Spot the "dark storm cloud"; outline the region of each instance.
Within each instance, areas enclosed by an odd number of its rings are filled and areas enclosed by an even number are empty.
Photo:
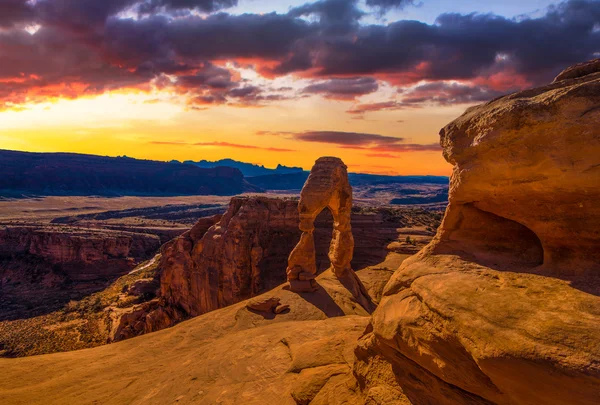
[[[478,101],[495,94],[547,82],[566,66],[592,58],[600,51],[600,0],[571,0],[552,7],[542,17],[513,19],[492,15],[468,14],[443,14],[431,25],[416,21],[401,20],[385,25],[358,25],[363,14],[356,1],[322,0],[292,9],[288,14],[254,14],[232,15],[221,13],[201,17],[189,13],[192,9],[208,12],[234,5],[234,0],[39,0],[32,6],[20,0],[3,0],[0,5],[0,107],[59,96],[98,93],[117,88],[146,86],[167,74],[175,77],[173,81],[191,88],[189,81],[200,80],[203,91],[190,94],[202,102],[218,103],[231,98],[253,102],[282,99],[283,95],[248,89],[235,78],[217,77],[210,83],[198,74],[208,62],[221,67],[226,60],[252,67],[266,77],[294,74],[321,80],[307,87],[307,91],[340,98],[371,89],[375,84],[349,85],[349,90],[342,89],[335,80],[368,77],[398,86],[414,85],[424,80],[430,82],[459,81],[469,88],[450,87],[446,84],[405,94],[396,102],[362,105],[363,111],[376,108],[393,109],[417,104],[429,97],[439,104]],[[369,0],[369,6],[384,8],[407,5],[406,1]],[[32,36],[21,27],[38,23],[42,27]]]
[[[339,145],[357,147],[355,146],[365,147],[379,145],[387,145],[396,144],[404,141],[403,138],[390,137],[376,134],[350,132],[328,131],[307,131],[309,132],[296,133],[292,135],[294,139],[307,142],[329,143]]]
[[[307,22],[287,16],[272,13],[264,15],[245,14],[237,16],[225,14],[212,15],[206,18],[192,17],[170,20],[165,17],[151,17],[140,20],[111,18],[106,25],[103,44],[108,52],[125,62],[138,63],[166,64],[184,61],[192,63],[198,63],[207,60],[244,59],[255,59],[259,62],[265,59],[279,59],[291,53],[294,43],[310,34],[310,28]]]
[[[124,10],[134,5],[138,0],[40,0],[35,5],[35,11],[39,22],[43,24],[54,25],[79,31],[91,31],[95,29],[101,29],[108,17],[115,15]]]
[[[321,0],[316,2],[307,4],[291,9],[288,15],[292,17],[315,16],[319,17],[319,23],[321,32],[327,35],[341,35],[350,33],[358,27],[358,21],[366,14],[357,7],[357,0]]]
[[[480,86],[471,86],[458,83],[434,82],[418,86],[411,90],[405,93],[398,105],[405,106],[410,106],[421,105],[427,103],[431,103],[439,105],[463,104],[481,102],[485,102],[504,94],[504,92],[492,90],[486,87]]]
[[[191,10],[195,9],[205,13],[209,13],[224,9],[233,7],[238,4],[238,0],[146,0],[141,3],[138,9],[139,12],[144,13],[151,13],[161,8],[168,10]]]
[[[408,6],[418,4],[413,0],[366,0],[366,4],[371,7],[375,7],[384,10],[395,9],[393,8],[401,9]]]
[[[27,0],[3,0],[0,3],[0,28],[7,28],[20,23],[25,22],[33,18],[34,15],[32,7],[27,2]]]
[[[320,94],[328,98],[346,100],[355,98],[359,96],[371,93],[377,91],[379,87],[377,80],[373,78],[365,77],[358,77],[354,78],[335,78],[328,80],[314,83],[304,88],[302,93],[315,94]]]
[[[234,86],[233,75],[228,69],[217,66],[209,62],[205,62],[195,73],[194,75],[189,75],[179,76],[176,83],[185,88],[201,88],[226,89]]]
[[[539,18],[510,19],[493,15],[461,14],[442,14],[433,26],[417,21],[398,21],[385,26],[381,25],[360,26],[352,36],[328,41],[307,41],[305,45],[315,56],[308,67],[297,66],[285,60],[275,71],[281,74],[288,72],[310,70],[313,75],[387,75],[390,80],[400,84],[413,83],[426,79],[432,80],[471,79],[480,76],[492,77],[496,73],[505,72],[513,76],[521,75],[524,81],[535,83],[545,82],[564,67],[590,58],[600,50],[600,32],[595,29],[600,21],[600,2],[588,0],[571,0],[549,9],[547,14]]]

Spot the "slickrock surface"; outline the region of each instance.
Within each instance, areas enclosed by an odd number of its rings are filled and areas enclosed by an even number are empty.
[[[66,403],[89,404],[153,404],[178,403],[263,405],[268,404],[360,404],[360,392],[352,375],[353,351],[357,340],[368,324],[369,315],[329,270],[316,278],[320,288],[316,292],[298,294],[279,287],[259,298],[277,297],[290,309],[280,314],[252,312],[246,306],[246,301],[196,317],[165,330],[110,345],[74,352],[15,359],[0,359],[0,368],[4,371],[0,382],[0,404],[62,404]],[[381,271],[366,273],[363,282],[374,285],[384,283],[389,275]]]
[[[600,395],[600,204],[600,66],[592,61],[592,68],[581,65],[560,76],[554,84],[504,97],[473,108],[441,131],[445,158],[455,166],[450,189],[450,205],[436,237],[423,251],[404,262],[385,288],[381,304],[375,312],[368,332],[358,344],[355,371],[363,391],[371,403],[454,404],[596,404]]]

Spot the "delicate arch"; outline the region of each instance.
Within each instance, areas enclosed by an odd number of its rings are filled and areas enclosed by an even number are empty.
[[[338,278],[342,278],[347,272],[352,271],[350,265],[353,255],[354,241],[351,229],[352,191],[348,179],[347,168],[339,158],[325,157],[317,160],[302,190],[298,207],[300,219],[299,227],[302,232],[300,241],[291,253],[288,261],[287,276],[293,290],[300,291],[312,290],[316,287],[313,281],[317,274],[314,239],[313,233],[315,228],[314,223],[316,218],[325,208],[329,208],[333,217],[333,232],[328,255],[331,263],[332,270]]]

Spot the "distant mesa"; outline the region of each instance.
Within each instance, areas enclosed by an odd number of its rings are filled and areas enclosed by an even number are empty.
[[[124,195],[145,196],[194,195],[235,195],[240,193],[261,191],[261,189],[247,182],[240,170],[231,167],[201,168],[186,164],[133,159],[126,157],[117,158],[91,155],[67,153],[35,153],[0,150],[0,196],[9,197],[19,197],[27,195],[82,195],[119,196]]]

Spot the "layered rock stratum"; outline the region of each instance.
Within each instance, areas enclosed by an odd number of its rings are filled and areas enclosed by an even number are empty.
[[[70,298],[85,295],[103,288],[111,281],[129,272],[141,261],[153,256],[160,245],[160,239],[155,235],[118,231],[46,226],[40,227],[18,226],[0,227],[0,320],[15,318],[26,314],[46,311],[51,307],[66,303]]]

